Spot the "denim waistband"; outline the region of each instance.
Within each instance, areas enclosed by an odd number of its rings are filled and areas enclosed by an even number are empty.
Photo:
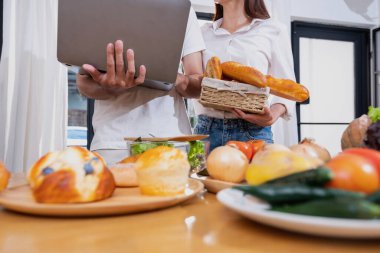
[[[244,127],[249,125],[259,127],[261,126],[258,126],[245,120],[239,118],[233,119],[223,119],[215,118],[204,115],[199,115],[198,117],[198,121],[206,121],[210,124],[214,124],[218,126],[226,126],[230,128],[235,128]]]

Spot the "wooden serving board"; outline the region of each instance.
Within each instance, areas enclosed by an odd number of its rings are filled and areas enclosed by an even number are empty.
[[[67,217],[71,216],[78,217],[117,215],[149,211],[173,206],[190,199],[194,197],[202,191],[204,187],[202,183],[193,179],[189,179],[188,185],[184,194],[173,197],[154,197],[141,195],[138,187],[130,188],[117,188],[111,198],[102,201],[89,203],[77,204],[41,204],[34,201],[31,190],[28,185],[19,186],[5,190],[0,195],[0,205],[9,210],[27,214],[43,216],[58,216]]]
[[[155,142],[168,141],[176,141],[180,142],[193,141],[205,139],[209,137],[208,135],[189,135],[185,136],[167,137],[149,137],[145,138],[131,137],[125,137],[124,140],[129,141],[135,141],[138,139],[142,141],[151,141]]]
[[[195,173],[191,175],[191,178],[199,181],[203,183],[205,187],[208,191],[209,192],[213,193],[217,193],[222,190],[233,187],[233,186],[242,185],[240,184],[232,183],[214,179],[210,177],[206,176],[199,176]]]

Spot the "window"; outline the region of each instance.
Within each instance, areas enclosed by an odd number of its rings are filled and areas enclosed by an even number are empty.
[[[78,67],[68,67],[68,123],[67,142],[67,146],[72,146],[77,145],[87,147],[87,98],[81,96],[77,88],[76,79],[76,74],[78,71]]]
[[[310,92],[310,100],[305,103],[297,105],[299,134],[300,139],[307,137],[313,137],[318,142],[326,147],[333,154],[337,154],[341,149],[340,141],[343,132],[353,119],[367,112],[370,101],[369,54],[369,30],[307,23],[303,22],[292,22],[292,41],[296,75],[298,81],[306,86]]]

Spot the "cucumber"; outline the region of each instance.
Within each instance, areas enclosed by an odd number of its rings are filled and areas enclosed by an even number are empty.
[[[301,172],[296,173],[286,176],[268,181],[263,185],[279,185],[298,184],[302,184],[312,186],[323,186],[333,178],[333,172],[329,169],[325,167],[318,167],[318,168]]]
[[[334,199],[314,200],[312,201],[294,205],[276,206],[272,207],[271,210],[274,211],[296,214],[316,216],[327,217],[341,218],[358,219],[373,219],[380,218],[380,206],[379,206],[364,199],[340,198],[342,199]]]
[[[377,191],[369,195],[368,195],[366,199],[371,202],[375,203],[380,204],[380,190],[378,191]]]
[[[347,191],[336,189],[326,189],[318,187],[313,187],[302,185],[284,185],[286,186],[278,185],[263,185],[259,186],[236,186],[232,188],[243,191],[245,194],[252,195],[269,203],[273,205],[289,204],[303,202],[311,200],[322,199],[326,199],[347,197],[355,199],[364,198],[364,194],[360,193]]]

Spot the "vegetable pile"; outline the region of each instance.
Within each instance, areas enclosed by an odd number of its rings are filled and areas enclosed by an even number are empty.
[[[305,215],[340,218],[363,219],[380,219],[380,152],[365,148],[355,148],[346,150],[323,165],[315,169],[307,170],[268,180],[260,184],[252,185],[242,185],[234,187],[236,189],[265,201],[271,205],[270,209],[274,211]]]

